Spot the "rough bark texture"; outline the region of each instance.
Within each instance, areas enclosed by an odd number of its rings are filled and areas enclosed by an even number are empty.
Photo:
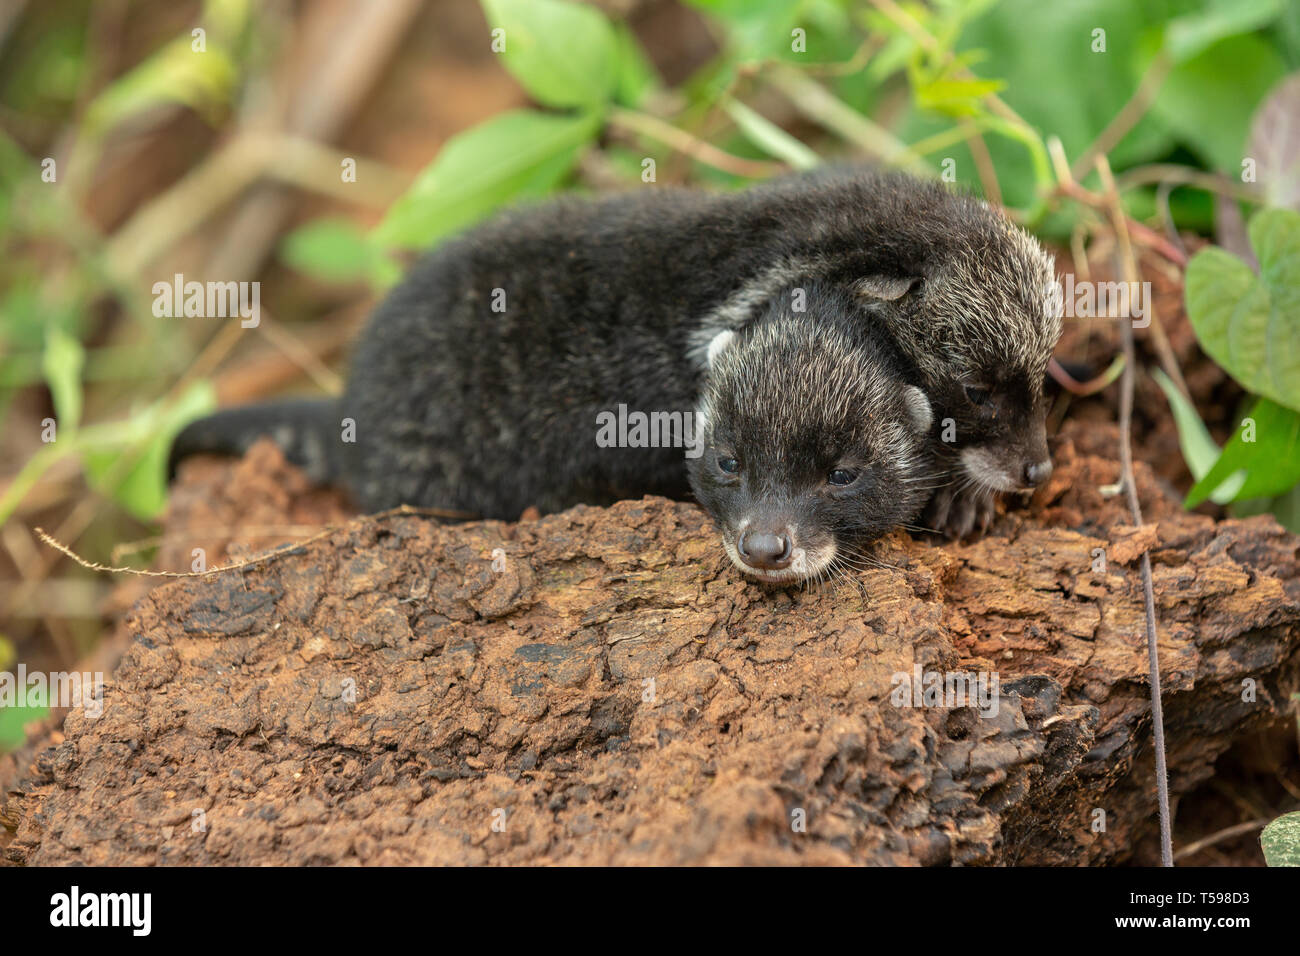
[[[97,720],[72,711],[61,730],[19,763],[0,816],[14,832],[5,853],[12,862],[39,864],[617,863],[1081,864],[1123,860],[1156,826],[1139,554],[1149,547],[1154,563],[1171,787],[1176,798],[1207,778],[1224,749],[1280,717],[1300,681],[1300,573],[1296,540],[1268,518],[1222,522],[1183,513],[1144,464],[1137,471],[1147,526],[1131,529],[1121,501],[1099,491],[1118,479],[1113,430],[1066,429],[1056,451],[1057,474],[1027,507],[1002,514],[988,537],[962,547],[892,536],[876,552],[882,566],[811,589],[770,589],[748,583],[727,561],[698,508],[655,498],[510,524],[447,525],[416,516],[352,520],[326,538],[256,567],[167,585],[145,596],[126,621],[130,639]],[[267,522],[268,500],[285,522],[311,493],[267,445],[239,464],[189,469],[172,530]],[[996,673],[1001,685],[995,716],[967,707],[898,706],[896,675],[922,671]],[[186,566],[191,542],[179,542],[170,567]],[[326,517],[342,505],[314,498]]]

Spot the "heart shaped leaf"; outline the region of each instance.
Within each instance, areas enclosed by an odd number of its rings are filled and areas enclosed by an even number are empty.
[[[1258,213],[1249,225],[1249,237],[1261,267],[1258,277],[1246,263],[1219,248],[1209,248],[1198,253],[1188,265],[1185,294],[1188,313],[1202,348],[1244,388],[1294,410],[1300,410],[1300,314],[1300,213],[1281,209],[1268,209]]]

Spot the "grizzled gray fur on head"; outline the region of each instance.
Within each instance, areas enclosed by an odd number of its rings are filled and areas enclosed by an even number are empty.
[[[720,328],[739,326],[768,291],[799,271],[844,285],[856,292],[856,309],[867,329],[899,354],[909,381],[924,389],[934,408],[933,451],[954,475],[949,487],[939,492],[927,517],[935,526],[962,535],[991,510],[991,492],[1028,488],[1044,480],[1051,470],[1046,441],[1043,389],[1047,365],[1062,328],[1053,295],[1054,262],[1037,241],[984,202],[900,174],[833,168],[777,182],[768,187],[775,196],[798,186],[810,211],[800,231],[805,248],[783,255],[706,317],[695,341],[706,341]]]
[[[964,211],[947,240],[946,251],[934,257],[932,266],[909,278],[869,278],[856,285],[866,309],[888,328],[904,354],[915,364],[918,378],[936,406],[936,453],[959,462],[958,481],[991,510],[990,492],[1028,489],[1046,479],[1051,469],[1044,425],[1046,410],[1043,388],[1048,363],[1061,331],[1060,318],[1050,294],[1055,277],[1053,261],[1033,238],[978,201],[954,197],[953,206]],[[938,493],[931,515],[958,535],[969,531],[979,512],[948,510],[954,488]]]
[[[604,449],[592,444],[593,416],[620,403],[647,410],[691,409],[706,370],[709,343],[760,318],[781,290],[804,280],[852,294],[841,305],[878,348],[891,354],[907,383],[923,389],[934,409],[931,448],[983,489],[1017,487],[1043,474],[1046,457],[1040,402],[1043,369],[1060,328],[1044,310],[1052,264],[1034,242],[983,203],[903,175],[859,169],[834,169],[782,178],[757,188],[724,194],[655,187],[594,199],[567,197],[501,214],[431,252],[376,311],[357,344],[345,395],[313,405],[276,403],[221,413],[184,430],[173,447],[172,464],[197,451],[241,452],[260,434],[270,434],[315,476],[342,481],[368,511],[406,503],[511,519],[532,504],[545,511],[653,492],[682,498],[688,491],[680,449]],[[344,421],[355,422],[355,443],[341,442]]]
[[[789,293],[773,298],[765,315],[739,332],[720,332],[709,351],[710,370],[700,402],[699,414],[704,421],[704,454],[688,463],[694,495],[719,526],[728,556],[745,573],[771,582],[820,577],[864,563],[861,548],[875,538],[914,517],[925,503],[932,479],[926,437],[931,424],[930,404],[921,390],[903,383],[892,363],[852,319],[850,292],[811,284],[801,292],[807,312],[794,312]]]

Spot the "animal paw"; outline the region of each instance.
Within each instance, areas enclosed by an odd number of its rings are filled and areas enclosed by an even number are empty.
[[[995,514],[993,493],[985,490],[970,488],[955,491],[947,486],[937,490],[927,506],[924,515],[925,525],[952,540],[959,540],[977,530],[981,534],[986,531]]]

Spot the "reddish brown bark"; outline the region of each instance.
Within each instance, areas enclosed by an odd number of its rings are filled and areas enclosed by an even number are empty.
[[[816,588],[771,590],[747,582],[729,565],[699,509],[658,499],[576,510],[535,521],[450,526],[416,516],[353,520],[326,538],[254,568],[165,585],[143,598],[127,620],[131,641],[110,684],[99,720],[73,711],[60,734],[10,761],[10,791],[0,815],[14,832],[5,853],[13,863],[166,863],[1094,863],[1126,859],[1155,826],[1146,652],[1137,555],[1149,548],[1154,564],[1171,786],[1175,799],[1204,780],[1225,748],[1281,717],[1300,680],[1300,574],[1296,539],[1267,518],[1222,522],[1183,513],[1141,463],[1137,477],[1148,526],[1128,528],[1122,502],[1101,494],[1119,475],[1115,462],[1075,447],[1114,447],[1113,436],[1066,428],[1054,477],[1027,508],[1006,512],[982,541],[945,547],[895,534],[877,550],[883,566]],[[342,506],[305,488],[267,445],[239,464],[190,469],[171,530],[329,517]],[[967,707],[897,707],[896,674],[986,672],[1001,681],[995,716]],[[191,543],[184,535],[164,561],[186,567]]]

